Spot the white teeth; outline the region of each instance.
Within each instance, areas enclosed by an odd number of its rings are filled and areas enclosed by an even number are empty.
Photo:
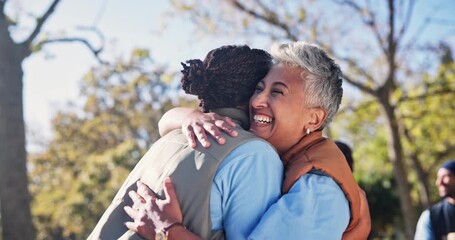
[[[270,123],[272,122],[272,118],[266,116],[260,115],[254,115],[254,120],[255,122],[264,123]]]

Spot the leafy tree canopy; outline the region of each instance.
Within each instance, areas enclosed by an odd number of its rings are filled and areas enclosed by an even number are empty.
[[[103,65],[93,68],[84,78],[81,84],[81,108],[76,104],[57,114],[52,121],[54,137],[44,153],[30,157],[31,173],[31,191],[33,195],[33,213],[39,239],[85,239],[113,198],[116,192],[136,163],[159,136],[156,125],[164,112],[176,104],[187,104],[194,105],[191,100],[181,99],[181,103],[174,101],[178,96],[175,74],[167,74],[164,68],[153,62],[147,50],[137,48],[128,59],[111,65]]]

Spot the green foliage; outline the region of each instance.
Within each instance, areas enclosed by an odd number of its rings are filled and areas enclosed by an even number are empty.
[[[331,127],[333,139],[341,139],[352,146],[355,170],[354,174],[358,182],[367,193],[375,236],[392,236],[396,230],[403,228],[396,188],[396,184],[392,176],[392,165],[388,159],[387,146],[387,133],[384,128],[384,120],[381,116],[381,109],[378,103],[366,97],[361,97],[364,101],[354,101],[349,95]],[[455,132],[455,127],[452,123],[455,112],[454,92],[455,86],[455,63],[440,65],[437,75],[426,75],[422,82],[416,82],[405,95],[402,91],[393,95],[397,102],[397,108],[398,118],[404,133],[403,146],[407,160],[417,156],[417,160],[422,165],[424,174],[428,176],[428,182],[424,182],[431,190],[431,200],[436,201],[439,197],[433,185],[437,168],[444,161],[451,158],[455,158],[455,140],[453,136]],[[418,185],[424,179],[419,179],[415,173],[411,171],[410,180],[413,186],[412,193],[413,199],[416,203],[420,202]]]
[[[381,117],[380,113],[381,109],[377,103],[373,101],[358,102],[358,105],[343,106],[331,127],[334,133],[333,139],[340,139],[345,141],[352,147],[355,169],[354,175],[358,181],[362,181],[366,184],[371,183],[382,176],[389,174],[392,168],[391,164],[388,160],[386,142],[386,132],[383,126],[384,121]],[[346,102],[355,102],[348,99]]]
[[[400,222],[399,214],[400,210],[396,189],[396,185],[391,174],[392,170],[392,165],[388,159],[386,139],[386,132],[384,129],[379,106],[375,101],[365,101],[359,102],[348,100],[343,103],[342,108],[336,118],[336,121],[332,123],[331,128],[334,139],[339,139],[345,142],[352,148],[354,164],[354,175],[359,184],[366,193],[369,205],[372,224],[373,236],[389,236],[393,234],[396,224]],[[348,107],[346,103],[351,103]]]
[[[358,181],[361,188],[365,191],[370,209],[370,214],[372,222],[372,231],[374,236],[382,236],[384,237],[393,235],[397,225],[401,228],[403,227],[401,224],[403,220],[400,214],[399,199],[395,190],[396,186],[392,176],[390,174],[379,176],[378,175],[368,178],[368,182]]]
[[[408,96],[404,96],[399,109],[401,121],[406,137],[404,143],[405,153],[409,158],[415,157],[422,166],[425,175],[429,176],[427,184],[432,190],[436,171],[439,166],[442,162],[451,158],[455,158],[455,137],[454,139],[455,127],[452,120],[455,115],[455,101],[453,101],[455,94],[455,63],[440,65],[436,76],[425,75],[422,83],[415,87],[414,90],[409,92]],[[439,198],[434,190],[432,197],[434,202]],[[413,183],[417,183],[419,180],[415,174]],[[417,198],[418,192],[416,191],[413,196]],[[419,96],[428,96],[423,98]]]
[[[162,68],[153,63],[147,50],[138,49],[132,52],[130,59],[111,65],[98,66],[87,73],[81,84],[81,97],[82,109],[74,106],[58,113],[53,120],[54,137],[44,153],[30,157],[31,190],[33,197],[33,212],[35,225],[37,229],[37,239],[85,239],[91,231],[130,171],[143,154],[158,137],[157,123],[164,112],[175,105],[169,97],[176,93],[176,89],[171,87],[169,78],[165,84],[162,80],[162,76],[173,76],[173,74],[165,74]]]

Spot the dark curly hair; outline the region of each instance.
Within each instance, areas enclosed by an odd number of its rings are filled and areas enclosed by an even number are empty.
[[[263,79],[272,66],[272,57],[266,52],[259,49],[252,49],[247,46],[228,45],[217,48],[209,52],[203,62],[198,59],[189,60],[182,64],[183,68],[182,72],[183,76],[181,80],[183,90],[189,94],[196,95],[200,101],[199,105],[204,112],[217,108],[234,107],[246,105],[254,91],[256,84]]]

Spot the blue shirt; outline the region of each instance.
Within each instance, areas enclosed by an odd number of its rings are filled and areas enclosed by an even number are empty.
[[[325,239],[330,240],[337,239],[341,239],[343,233],[349,224],[350,216],[349,204],[343,192],[336,182],[331,178],[317,171],[312,171],[300,177],[298,181],[294,184],[288,193],[283,195],[276,203],[272,205],[262,218],[260,222],[248,239]]]
[[[414,240],[434,240],[433,234],[433,230],[431,225],[430,216],[430,211],[428,210],[424,210],[426,211],[423,211],[418,221],[415,235]]]
[[[255,140],[241,145],[232,151],[223,161],[219,166],[215,175],[211,189],[210,210],[212,225],[212,230],[219,230],[224,229],[227,239],[237,240],[238,239],[246,239],[258,223],[261,217],[271,204],[277,201],[281,193],[281,187],[283,175],[283,167],[280,158],[272,146],[263,141]]]

